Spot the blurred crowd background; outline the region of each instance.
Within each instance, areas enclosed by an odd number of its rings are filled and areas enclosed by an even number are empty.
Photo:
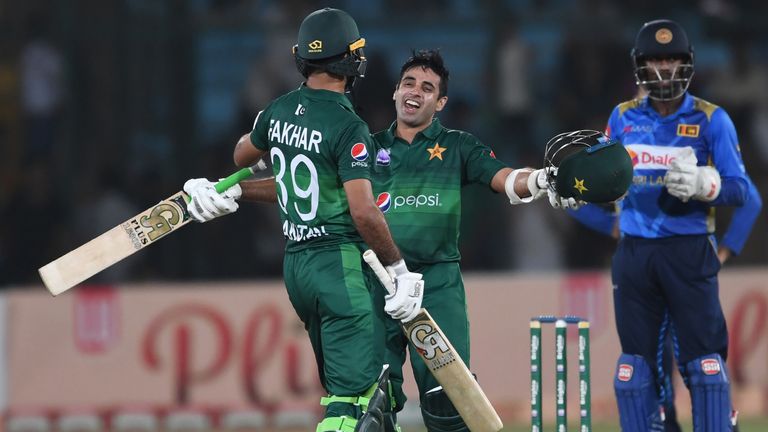
[[[690,92],[725,108],[735,121],[747,170],[768,203],[768,75],[768,2],[752,1],[701,0],[625,2],[602,0],[368,0],[364,1],[252,0],[0,0],[0,269],[0,287],[38,283],[37,268],[174,193],[191,177],[220,178],[235,170],[231,157],[235,141],[251,128],[256,113],[274,97],[301,84],[290,52],[302,17],[323,6],[341,7],[355,17],[367,42],[368,74],[357,87],[353,101],[373,132],[389,126],[395,115],[391,98],[400,66],[414,48],[440,48],[451,72],[448,106],[439,116],[446,127],[470,131],[494,149],[498,157],[514,166],[540,166],[545,142],[558,132],[585,128],[602,130],[613,107],[636,93],[629,52],[642,22],[666,16],[682,23],[695,47],[696,72]],[[592,233],[545,203],[513,208],[485,188],[478,187],[464,195],[462,249],[465,270],[544,271],[607,268],[616,240]],[[237,214],[183,230],[98,276],[103,281],[247,279],[279,277],[284,246],[276,208],[245,203]],[[761,215],[743,253],[731,265],[761,265],[767,262],[768,223]],[[718,209],[718,235],[728,226],[730,210]]]

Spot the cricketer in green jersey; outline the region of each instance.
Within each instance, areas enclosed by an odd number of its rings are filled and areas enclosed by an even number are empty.
[[[373,181],[378,206],[385,215],[392,234],[410,265],[421,273],[428,287],[425,291],[422,306],[427,309],[469,367],[470,361],[469,326],[463,281],[460,273],[458,244],[461,212],[461,190],[463,186],[474,183],[489,185],[494,192],[505,192],[512,204],[527,203],[548,193],[552,205],[556,207],[570,207],[578,204],[572,199],[562,199],[553,190],[547,190],[544,171],[527,169],[513,170],[495,158],[493,151],[469,133],[444,127],[435,116],[447,103],[449,74],[438,51],[417,51],[404,63],[393,96],[397,117],[391,127],[374,135],[376,147]],[[408,344],[397,322],[390,320],[387,325],[387,353],[397,410],[401,409],[405,401],[402,385],[406,350],[410,349],[411,365],[419,391],[423,421],[430,432],[468,431],[464,422],[413,347],[408,348]]]
[[[290,301],[308,332],[314,351],[321,382],[329,394],[320,401],[325,407],[325,418],[318,424],[317,431],[352,431],[375,432],[396,429],[385,365],[385,312],[396,320],[411,319],[419,312],[424,287],[421,275],[409,272],[391,236],[383,216],[374,202],[370,180],[373,147],[368,127],[355,113],[345,94],[355,79],[363,76],[366,61],[361,49],[366,45],[353,19],[343,11],[327,8],[311,13],[302,23],[294,51],[297,67],[307,80],[298,89],[277,98],[258,114],[251,132],[242,136],[233,152],[236,165],[246,167],[258,162],[268,151],[275,176],[266,184],[253,182],[234,187],[219,195],[207,179],[189,179],[184,188],[192,198],[189,208],[190,216],[202,223],[237,209],[236,199],[278,202],[283,232],[287,241],[284,262],[284,278]],[[387,296],[380,295],[378,280],[361,258],[366,244],[375,251],[396,278],[396,293]]]

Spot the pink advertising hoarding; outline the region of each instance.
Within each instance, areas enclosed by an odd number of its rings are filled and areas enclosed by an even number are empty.
[[[322,394],[313,357],[303,326],[296,318],[280,281],[245,283],[154,284],[76,290],[53,299],[41,288],[7,293],[8,404],[10,408],[79,406],[104,407],[137,404],[165,406],[182,404],[216,406],[256,405],[267,409],[281,405],[315,406]],[[466,276],[472,332],[472,368],[489,397],[504,418],[525,419],[530,402],[528,322],[532,316],[542,314],[572,314],[589,318],[591,327],[593,405],[595,418],[616,416],[612,385],[615,362],[620,350],[614,327],[609,274],[599,273],[535,276],[494,274]],[[725,271],[721,276],[721,296],[731,332],[730,369],[736,388],[736,401],[744,394],[763,394],[768,385],[768,271],[762,270]],[[545,415],[553,413],[554,338],[546,328],[543,336]],[[571,401],[576,403],[576,339],[569,340]],[[764,410],[761,398],[745,398],[741,411]],[[407,392],[414,396],[413,382],[408,381]]]

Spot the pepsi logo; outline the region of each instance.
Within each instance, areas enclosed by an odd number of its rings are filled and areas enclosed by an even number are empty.
[[[351,156],[357,161],[365,161],[368,157],[368,152],[367,148],[364,143],[357,143],[352,146],[351,152]]]
[[[386,213],[390,209],[392,202],[391,195],[387,192],[383,192],[378,195],[376,199],[376,203],[379,208],[382,212],[382,213]]]
[[[715,359],[702,359],[701,362],[701,366],[702,372],[706,375],[716,375],[720,373],[721,369],[720,362]]]
[[[619,381],[626,382],[630,381],[632,379],[633,371],[633,366],[626,364],[620,364],[618,368],[617,378]]]

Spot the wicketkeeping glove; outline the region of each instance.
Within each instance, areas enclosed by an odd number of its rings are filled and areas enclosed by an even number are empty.
[[[422,279],[422,274],[409,272],[404,261],[400,260],[393,264],[385,267],[385,268],[394,281],[395,293],[385,296],[385,312],[396,320],[409,321],[416,317],[421,308],[424,288],[424,282]]]
[[[721,188],[721,178],[718,171],[714,167],[706,166],[697,166],[697,159],[691,148],[689,151],[685,151],[678,157],[671,162],[670,167],[665,176],[665,184],[669,194],[676,197],[684,202],[693,199],[709,202],[715,200],[719,195]]]
[[[234,185],[221,194],[217,193],[214,187],[215,183],[211,182],[204,178],[189,179],[184,185],[183,190],[190,196],[191,200],[187,207],[189,215],[197,222],[206,222],[218,217],[235,212],[239,206],[236,201],[242,194],[242,188],[238,185]]]

